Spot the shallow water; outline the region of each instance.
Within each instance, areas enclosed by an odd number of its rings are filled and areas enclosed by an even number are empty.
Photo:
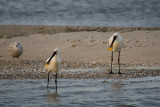
[[[19,80],[0,80],[0,106],[3,107],[7,106],[7,107],[11,106],[13,107],[22,106],[26,107],[30,106],[34,107],[55,106],[65,106],[74,107],[97,106],[120,107],[136,106],[147,107],[151,107],[156,107],[160,106],[160,93],[159,95],[160,89],[160,77],[146,77],[148,78],[134,79],[123,80],[101,79],[89,79],[79,80],[63,79],[59,79],[58,82],[58,86],[57,93],[54,87],[54,83],[53,80],[51,81],[49,85],[50,85],[49,89],[47,91],[46,84],[46,80],[42,79],[32,80],[33,79]]]
[[[124,26],[147,27],[160,27],[160,24],[157,22],[160,22],[160,10],[159,12],[160,4],[160,0],[13,0],[0,0],[0,24],[11,24],[44,25],[78,25],[99,26]]]

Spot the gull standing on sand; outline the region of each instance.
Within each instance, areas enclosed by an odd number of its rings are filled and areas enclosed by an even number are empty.
[[[123,39],[119,34],[118,32],[114,33],[109,39],[109,46],[108,50],[111,51],[112,51],[111,62],[111,68],[109,74],[112,74],[113,73],[112,70],[113,54],[113,52],[119,52],[118,59],[119,70],[118,74],[121,74],[120,69],[120,54],[123,43]]]
[[[55,80],[56,90],[57,88],[57,76],[59,72],[60,68],[61,60],[59,57],[60,51],[61,50],[57,48],[55,49],[54,50],[54,51],[51,57],[46,60],[45,68],[45,72],[46,70],[48,73],[48,77],[47,81],[48,79],[47,84],[47,89],[48,87],[49,81],[49,77],[50,73],[55,73]]]
[[[19,58],[23,53],[23,48],[19,42],[15,42],[11,44],[10,44],[8,48],[8,52],[11,57],[14,58]]]

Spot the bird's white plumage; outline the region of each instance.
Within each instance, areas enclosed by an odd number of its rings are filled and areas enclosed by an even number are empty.
[[[119,34],[118,32],[114,33],[109,39],[109,46],[110,46],[113,40],[113,37],[116,36],[117,36],[117,37],[113,44],[113,48],[112,51],[115,52],[120,52],[123,44],[123,39]]]
[[[20,57],[23,53],[23,48],[19,42],[15,42],[11,44],[10,44],[8,48],[8,52],[11,57],[15,58],[19,58],[19,55]]]
[[[47,65],[45,65],[45,71],[54,73],[58,74],[61,66],[61,59],[59,58],[60,50],[61,49],[56,48],[54,51],[58,52],[57,53],[51,60],[49,64]],[[49,58],[45,61],[47,62],[50,58]]]

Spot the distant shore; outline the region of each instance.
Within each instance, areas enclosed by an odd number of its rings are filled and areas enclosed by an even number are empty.
[[[100,27],[78,26],[39,26],[17,25],[0,25],[0,79],[13,79],[18,78],[22,79],[31,78],[46,78],[46,73],[42,72],[43,70],[45,60],[52,54],[53,50],[57,47],[61,49],[62,66],[61,73],[59,75],[60,78],[107,78],[131,78],[151,76],[159,76],[160,56],[160,28],[157,27],[153,28],[131,27]],[[120,77],[116,74],[111,76],[106,73],[109,72],[110,65],[110,61],[111,53],[107,50],[108,46],[108,38],[115,32],[119,32],[124,39],[124,43],[121,54],[121,60],[122,72],[125,72]],[[24,52],[19,60],[13,59],[8,55],[8,45],[15,41],[19,41],[24,48]],[[63,72],[69,69],[82,69],[80,68],[90,69],[88,77],[84,74],[80,75],[79,73],[72,75],[74,73],[68,72]],[[117,53],[114,53],[114,68],[118,67],[117,66]],[[105,68],[97,71],[91,72],[93,68]],[[146,71],[144,68],[136,70],[135,68],[140,66],[147,67]],[[128,67],[134,67],[134,69],[125,69]],[[157,69],[150,69],[150,67],[154,67]]]

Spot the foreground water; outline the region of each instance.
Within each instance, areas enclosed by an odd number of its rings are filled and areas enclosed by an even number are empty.
[[[99,26],[120,26],[125,27],[123,26],[140,27],[160,27],[160,24],[157,22],[160,22],[160,10],[159,12],[160,4],[160,0],[13,0],[0,0],[0,24],[13,24],[46,25],[78,25]]]
[[[153,107],[160,106],[160,93],[159,95],[160,89],[160,77],[145,77],[147,78],[135,79],[122,80],[102,79],[89,79],[79,80],[63,79],[59,79],[58,82],[58,87],[57,91],[54,89],[53,80],[51,81],[49,89],[47,91],[46,84],[46,80],[42,79],[32,80],[33,79],[21,80],[0,80],[0,106],[3,107],[7,107],[11,106],[14,107],[21,106],[26,107],[30,106],[34,107],[57,106],[81,107],[90,106],[97,106],[120,107],[136,106],[147,107]]]

